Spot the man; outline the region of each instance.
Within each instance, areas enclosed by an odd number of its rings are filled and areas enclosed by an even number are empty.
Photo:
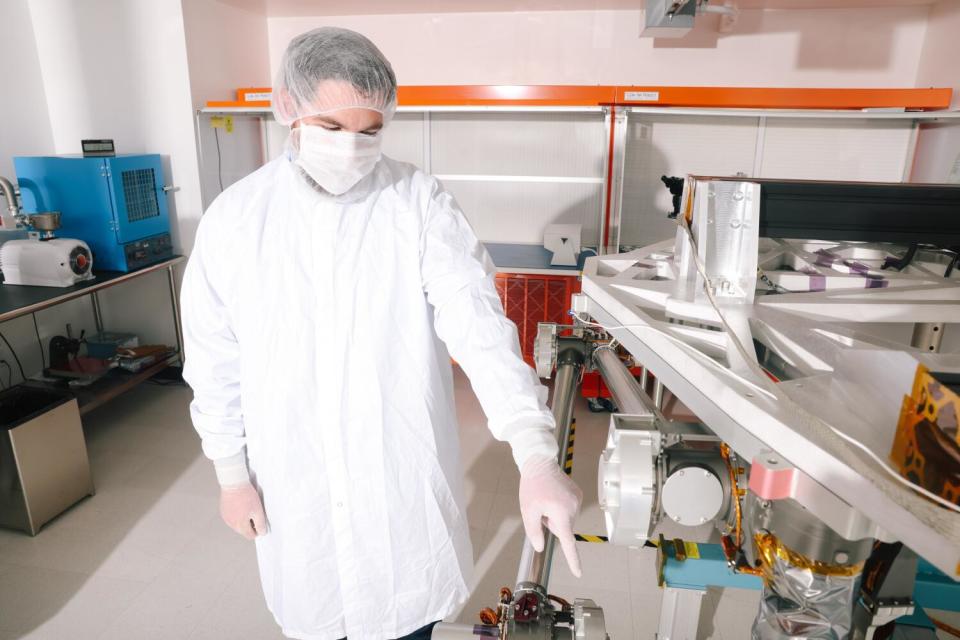
[[[320,28],[295,38],[286,49],[274,88],[274,116],[292,130],[285,154],[227,189],[205,213],[184,279],[182,297],[186,360],[184,375],[193,389],[192,418],[221,485],[220,511],[228,525],[255,543],[266,602],[287,637],[305,640],[429,638],[431,624],[452,613],[467,598],[472,556],[465,513],[450,360],[453,356],[469,377],[496,438],[508,441],[521,472],[520,507],[526,532],[537,549],[543,546],[543,523],[558,536],[574,575],[580,572],[571,526],[580,504],[580,491],[558,468],[553,418],[544,405],[546,391],[520,357],[516,329],[504,316],[492,279],[493,265],[451,196],[430,175],[380,155],[381,133],[396,107],[396,80],[389,63],[368,39],[344,29]]]

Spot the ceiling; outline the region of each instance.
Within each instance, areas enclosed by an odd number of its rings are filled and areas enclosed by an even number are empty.
[[[219,0],[220,2],[272,17],[316,16],[333,15],[367,15],[413,13],[456,13],[479,12],[604,10],[628,10],[642,8],[643,0],[365,0],[361,3],[354,0]],[[740,0],[735,3],[742,9],[758,9],[867,8],[934,4],[937,0]]]

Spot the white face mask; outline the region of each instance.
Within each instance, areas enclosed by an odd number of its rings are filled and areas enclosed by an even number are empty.
[[[331,194],[338,195],[345,193],[371,172],[380,158],[382,137],[379,133],[371,135],[339,131],[330,131],[320,126],[300,124],[299,129],[299,149],[296,162],[318,185]]]

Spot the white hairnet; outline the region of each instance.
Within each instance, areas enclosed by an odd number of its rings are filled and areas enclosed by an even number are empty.
[[[397,82],[390,63],[375,45],[366,37],[353,31],[331,27],[321,27],[295,37],[284,52],[273,88],[272,108],[277,122],[287,125],[301,118],[352,108],[370,109],[383,114],[385,124],[390,120],[396,107]]]

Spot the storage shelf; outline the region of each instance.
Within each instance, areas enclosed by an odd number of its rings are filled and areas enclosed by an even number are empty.
[[[184,256],[174,256],[161,262],[128,273],[101,271],[94,271],[95,279],[79,283],[70,287],[47,287],[0,284],[0,323],[25,315],[46,309],[71,300],[123,283],[150,273],[162,270],[186,260]]]
[[[565,266],[551,266],[550,261],[553,255],[541,245],[509,243],[494,243],[488,242],[484,244],[499,273],[508,274],[571,276],[579,276],[581,272],[577,267]]]
[[[180,359],[179,353],[172,354],[152,365],[136,373],[118,369],[113,369],[98,380],[88,386],[79,388],[67,387],[57,383],[31,379],[22,384],[32,388],[67,390],[75,396],[78,403],[81,417],[99,407],[157,374]]]
[[[146,368],[136,373],[130,372],[120,369],[114,369],[99,380],[84,388],[72,389],[78,400],[81,416],[99,407],[150,378],[179,360],[179,353],[174,353],[169,356]]]

